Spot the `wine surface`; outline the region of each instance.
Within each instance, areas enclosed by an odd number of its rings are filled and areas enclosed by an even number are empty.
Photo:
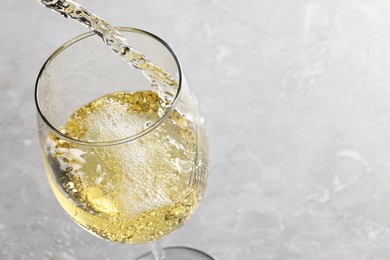
[[[198,168],[197,151],[196,125],[175,109],[165,121],[156,128],[140,138],[118,145],[99,147],[80,145],[60,138],[51,132],[46,139],[46,153],[48,157],[48,170],[49,180],[58,200],[75,221],[91,232],[105,239],[122,243],[141,243],[153,241],[163,237],[180,227],[190,216],[198,205],[204,190],[206,175],[196,173]],[[163,102],[154,91],[143,91],[134,93],[119,92],[106,95],[76,110],[60,130],[64,134],[75,139],[94,142],[114,140],[127,134],[136,133],[148,127],[159,118],[158,111]]]

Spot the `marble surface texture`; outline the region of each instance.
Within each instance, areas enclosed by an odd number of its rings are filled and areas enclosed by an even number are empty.
[[[211,164],[208,188],[201,207],[185,226],[164,240],[164,245],[182,245],[200,248],[220,260],[247,259],[276,260],[296,259],[309,260],[345,259],[374,260],[390,259],[390,2],[386,0],[240,0],[93,1],[83,0],[84,4],[116,25],[137,27],[153,32],[167,41],[178,54],[205,116],[210,143]],[[9,260],[29,259],[60,260],[90,259],[105,260],[132,259],[150,249],[147,245],[127,246],[107,242],[90,235],[72,222],[55,200],[45,176],[39,152],[33,91],[35,80],[43,62],[61,44],[86,29],[47,10],[32,0],[1,0],[0,16],[2,21],[0,48],[0,185],[0,259]]]

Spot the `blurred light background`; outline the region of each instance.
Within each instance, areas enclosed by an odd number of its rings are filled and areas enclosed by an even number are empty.
[[[221,260],[245,259],[280,260],[292,259],[319,260],[338,259],[381,260],[390,259],[390,2],[385,0],[258,0],[196,0],[137,1],[133,0],[100,1],[82,0],[83,4],[115,25],[136,27],[152,32],[167,41],[178,54],[193,90],[197,97],[205,117],[210,141],[211,164],[208,189],[200,208],[187,224],[164,241],[164,245],[184,245],[201,249]],[[66,215],[53,196],[44,172],[39,152],[33,91],[36,77],[43,63],[54,50],[67,40],[87,30],[83,26],[49,11],[32,0],[1,0],[0,87],[0,260],[33,259],[72,260],[79,259],[132,259],[150,249],[147,245],[128,246],[105,242],[85,232]]]

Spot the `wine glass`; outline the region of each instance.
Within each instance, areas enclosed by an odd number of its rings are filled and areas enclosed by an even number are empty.
[[[147,32],[135,28],[118,27],[134,47],[176,80],[178,86],[157,86],[146,79],[139,70],[133,69],[110,51],[93,32],[83,34],[65,43],[51,55],[42,68],[37,79],[35,94],[40,142],[44,165],[51,187],[58,201],[74,221],[91,233],[109,241],[130,244],[153,242],[153,252],[140,257],[139,259],[214,259],[208,255],[198,250],[182,247],[162,249],[158,241],[184,224],[190,217],[198,206],[205,189],[208,171],[208,145],[203,120],[196,101],[183,74],[181,66],[174,52],[163,40]]]

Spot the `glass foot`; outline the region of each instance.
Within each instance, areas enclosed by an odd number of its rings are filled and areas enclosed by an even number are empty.
[[[207,254],[203,252],[196,249],[191,248],[187,247],[177,246],[175,247],[164,247],[165,254],[166,256],[166,260],[214,260],[216,259]],[[138,260],[153,260],[155,259],[152,252],[149,252],[135,259]]]

